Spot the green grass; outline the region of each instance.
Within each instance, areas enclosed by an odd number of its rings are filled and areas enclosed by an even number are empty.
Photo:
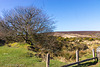
[[[12,46],[10,47],[4,46],[0,46],[0,67],[45,67],[46,65],[44,61],[42,61],[42,58],[39,58],[35,56],[36,52],[31,51],[27,50],[27,48],[26,47],[30,45],[25,44],[27,45],[23,45],[23,43],[15,43],[11,44],[8,44]],[[100,65],[100,64],[97,63],[92,60],[87,62],[81,63],[79,66],[75,65],[71,67],[88,67],[86,66],[94,67],[95,64],[95,67],[99,67]],[[50,67],[58,67],[72,63],[71,61],[67,62],[67,64],[63,62],[61,62],[57,60],[50,60]],[[92,54],[85,56],[81,56],[80,59],[80,61],[83,60],[90,58],[92,58]]]
[[[94,61],[92,60],[80,63],[80,65],[74,65],[71,67],[98,67],[98,63],[100,63],[100,61],[97,61],[97,58],[96,61]],[[94,57],[92,55],[92,54],[89,55],[81,57],[80,58],[79,60],[81,61],[87,59]],[[99,64],[99,66],[100,66],[100,65]]]
[[[45,67],[45,62],[42,62],[42,59],[35,56],[29,57],[31,56],[27,54],[29,53],[32,53],[34,56],[35,52],[28,51],[27,49],[23,48],[19,48],[11,47],[3,46],[1,47],[0,48],[0,67]],[[65,63],[55,60],[51,60],[50,63],[50,67],[59,67],[63,65],[65,65]]]

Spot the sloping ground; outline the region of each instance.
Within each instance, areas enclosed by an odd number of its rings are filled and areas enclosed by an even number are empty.
[[[28,50],[24,48],[20,48],[12,47],[11,47],[4,46],[0,47],[0,67],[45,67],[45,63],[46,62],[42,61],[42,59],[35,56],[34,57],[35,52],[28,51]],[[65,65],[65,63],[55,60],[51,60],[50,63],[50,67],[60,67],[61,65]]]
[[[97,63],[98,64],[96,64],[88,67],[100,67],[100,62]]]

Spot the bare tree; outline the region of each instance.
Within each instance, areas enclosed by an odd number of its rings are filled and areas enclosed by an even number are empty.
[[[45,13],[44,14],[42,10],[32,6],[30,7],[18,7],[5,12],[3,17],[4,17],[1,21],[2,30],[8,32],[6,33],[10,33],[9,35],[16,37],[20,36],[21,37],[27,42],[30,41],[32,43],[33,40],[34,42],[34,35],[42,33],[52,32],[54,27],[53,24],[54,24],[54,20],[53,22]]]

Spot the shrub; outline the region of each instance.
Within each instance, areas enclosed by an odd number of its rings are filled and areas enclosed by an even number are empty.
[[[84,37],[83,40],[86,40],[91,41],[96,40],[94,38]]]
[[[27,52],[26,55],[26,57],[32,57],[35,56],[31,53]]]
[[[88,37],[84,37],[83,40],[88,40],[89,38]]]
[[[87,39],[90,41],[91,41],[95,40],[92,38]]]
[[[57,41],[62,42],[60,41],[66,40],[64,38],[59,36],[57,39]]]
[[[80,51],[79,52],[80,56],[82,56],[86,54],[87,52],[82,50]]]
[[[76,40],[76,38],[69,38],[69,41],[72,42]]]
[[[70,60],[68,59],[75,60],[76,56],[76,54],[74,50],[73,52],[69,52],[63,53],[63,57],[65,57],[65,59]]]
[[[71,60],[75,60],[76,59],[76,55],[75,51],[71,53]]]
[[[71,57],[70,53],[69,52],[62,55],[66,58],[65,59],[69,60]]]

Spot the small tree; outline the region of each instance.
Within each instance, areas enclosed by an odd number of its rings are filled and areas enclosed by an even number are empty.
[[[54,20],[53,22],[45,13],[44,14],[42,10],[32,6],[30,7],[19,7],[12,9],[8,11],[6,11],[6,14],[5,12],[3,17],[5,17],[0,21],[1,23],[0,27],[1,25],[2,29],[1,27],[0,30],[1,28],[4,33],[4,31],[7,32],[11,33],[8,35],[12,37],[15,39],[19,37],[22,37],[25,42],[28,43],[30,42],[32,45],[34,40],[34,35],[43,33],[52,32],[54,27],[53,24],[54,24]]]

